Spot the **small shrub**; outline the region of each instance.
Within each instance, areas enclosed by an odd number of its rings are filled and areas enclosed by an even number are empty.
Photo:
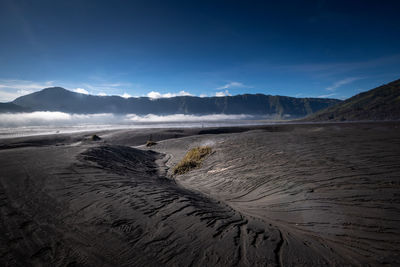
[[[149,140],[146,142],[146,147],[150,147],[156,145],[157,143],[155,141]]]
[[[190,150],[187,153],[181,161],[175,166],[173,170],[173,174],[177,175],[186,173],[192,169],[199,167],[206,156],[212,152],[211,147],[207,146],[202,146],[204,147],[197,147]]]
[[[91,136],[91,140],[94,141],[98,141],[102,139],[97,135],[95,134]]]

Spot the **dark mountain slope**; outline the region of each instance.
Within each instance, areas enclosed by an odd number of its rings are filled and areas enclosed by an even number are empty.
[[[347,121],[370,120],[400,120],[400,79],[354,96],[336,105],[316,113],[305,119],[311,121]]]
[[[242,114],[265,115],[276,115],[279,117],[302,117],[340,102],[340,100],[332,99],[308,98],[299,98],[280,96],[274,96],[259,94],[254,95],[250,94],[221,97],[204,97],[182,96],[170,98],[151,99],[146,97],[134,98],[130,98],[126,99],[118,96],[97,96],[80,94],[69,91],[59,87],[46,88],[41,91],[17,98],[13,103],[33,110],[60,111],[72,113],[116,113],[125,114],[129,113],[142,114],[157,114],[161,115],[174,114],[194,114],[198,115],[211,114]]]
[[[0,113],[4,113],[8,112],[10,113],[23,112],[27,112],[31,111],[30,108],[28,108],[22,107],[13,103],[0,103]]]

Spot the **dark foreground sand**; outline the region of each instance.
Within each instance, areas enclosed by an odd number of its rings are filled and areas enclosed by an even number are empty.
[[[96,142],[87,140],[87,134],[41,136],[0,140],[0,266],[212,266],[287,266],[360,265],[365,266],[400,265],[400,123],[347,123],[337,124],[285,125],[241,128],[197,129],[120,130],[97,133],[104,139]],[[190,148],[199,145],[210,145],[213,151],[200,168],[181,176],[171,178],[169,170]],[[150,151],[142,145],[152,133],[153,140],[161,140]]]

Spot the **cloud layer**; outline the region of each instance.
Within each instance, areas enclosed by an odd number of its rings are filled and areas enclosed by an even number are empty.
[[[152,123],[173,122],[190,122],[215,121],[238,120],[250,119],[253,117],[250,115],[241,114],[239,115],[232,115],[220,114],[204,115],[198,116],[194,115],[178,114],[162,116],[151,114],[141,116],[134,114],[126,114],[126,120],[133,122],[148,122]]]
[[[178,114],[162,116],[151,114],[141,116],[136,114],[118,115],[108,113],[100,114],[72,114],[61,112],[40,111],[42,112],[20,113],[6,113],[0,114],[0,127],[40,126],[60,126],[93,125],[99,124],[122,125],[133,125],[136,123],[144,124],[145,123],[193,122],[210,122],[234,120],[244,120],[254,118],[250,115],[234,115],[218,114],[198,116],[192,115]]]

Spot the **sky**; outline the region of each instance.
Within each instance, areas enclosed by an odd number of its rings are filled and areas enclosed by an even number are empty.
[[[344,99],[359,93],[400,78],[400,1],[330,1],[326,0],[290,1],[224,1],[212,0],[170,1],[70,0],[66,1],[52,0],[0,0],[0,102],[12,101],[16,97],[48,87],[57,86],[85,94],[130,96],[169,97],[179,95],[218,96],[257,93],[298,97],[326,97]]]

